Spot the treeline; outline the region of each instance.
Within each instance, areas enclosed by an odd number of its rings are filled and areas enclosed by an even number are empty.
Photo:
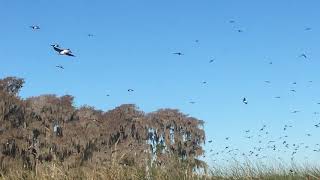
[[[125,166],[136,166],[143,167],[147,165],[158,166],[166,166],[169,158],[176,158],[180,161],[187,162],[190,167],[206,167],[205,163],[196,159],[204,153],[202,145],[205,141],[205,133],[203,129],[203,121],[188,116],[174,109],[163,109],[150,113],[145,113],[132,104],[125,104],[106,112],[87,106],[76,108],[73,103],[74,97],[67,95],[60,97],[53,95],[45,95],[24,99],[20,98],[18,94],[24,83],[23,79],[12,77],[0,79],[0,171],[5,172],[9,167],[18,166],[32,170],[38,163],[56,162],[67,168],[73,168],[81,166],[100,166],[115,163]]]

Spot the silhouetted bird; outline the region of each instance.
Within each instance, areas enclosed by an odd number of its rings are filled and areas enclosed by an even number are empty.
[[[242,100],[244,104],[248,104],[248,102],[246,98],[242,98],[244,99]]]
[[[313,28],[308,27],[304,29],[306,30],[304,31],[309,31]]]
[[[131,89],[126,90],[129,92],[133,92],[135,90]]]
[[[173,54],[181,56],[181,55],[185,55],[184,54],[180,52],[177,52],[173,53]]]
[[[208,62],[211,63],[215,62],[214,61],[214,59],[212,59]]]
[[[57,68],[64,69],[64,67],[60,65],[56,66]]]
[[[307,59],[307,55],[303,53],[304,54],[302,54],[298,57],[302,57],[306,59]]]

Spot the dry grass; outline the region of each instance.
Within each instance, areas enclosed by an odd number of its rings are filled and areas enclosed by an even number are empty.
[[[295,165],[290,168],[286,168],[282,165],[266,166],[257,164],[255,165],[247,163],[244,164],[236,163],[227,167],[221,167],[215,166],[209,169],[209,170],[206,174],[202,173],[201,175],[198,173],[188,171],[188,165],[173,161],[169,167],[146,167],[126,166],[120,165],[116,163],[110,166],[98,167],[83,166],[70,169],[65,168],[61,165],[54,163],[45,163],[37,165],[36,169],[32,171],[17,167],[9,167],[1,173],[1,179],[37,179],[41,180],[72,179],[90,179],[94,180],[105,179],[112,180],[143,179],[162,180],[181,179],[185,180],[192,179],[236,179],[251,180],[255,179],[272,180],[282,180],[320,179],[320,169],[315,167],[307,166],[303,167],[299,167]]]

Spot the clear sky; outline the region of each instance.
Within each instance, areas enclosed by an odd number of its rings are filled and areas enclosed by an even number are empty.
[[[320,161],[320,153],[313,151],[320,139],[320,128],[315,128],[315,124],[320,123],[319,115],[313,113],[319,111],[320,94],[319,63],[320,53],[320,10],[320,1],[316,0],[218,0],[206,0],[190,1],[175,0],[149,1],[57,0],[52,1],[46,0],[2,0],[0,4],[0,77],[17,76],[25,78],[26,84],[21,93],[22,97],[36,96],[42,94],[75,95],[77,106],[87,104],[103,110],[109,110],[124,103],[135,103],[142,111],[150,112],[162,108],[176,108],[185,113],[205,121],[205,128],[208,140],[214,140],[211,144],[206,144],[207,160],[211,161],[215,159],[208,150],[213,149],[212,153],[223,150],[227,145],[247,153],[255,147],[266,147],[269,140],[276,140],[281,151],[266,150],[262,153],[270,158],[282,157],[286,159],[290,158],[295,144],[302,143],[295,157],[301,161],[306,157],[312,162]],[[61,46],[72,50],[76,57],[59,56],[51,47],[51,43],[57,43]],[[286,153],[279,136],[289,135],[286,139],[290,145]],[[269,134],[258,137],[259,129],[265,124]],[[39,25],[41,29],[36,31],[31,29],[29,25]],[[294,126],[283,132],[285,124]],[[247,98],[248,104],[241,103],[243,96]],[[57,64],[65,67],[64,71],[56,68]],[[183,52],[183,56],[174,55],[173,52]],[[245,135],[253,135],[254,139],[246,139]],[[303,53],[307,55],[307,59],[299,56]],[[300,110],[297,114],[290,113],[295,110]],[[129,88],[136,90],[128,93]],[[247,134],[243,131],[252,130]],[[215,62],[209,63],[212,58]],[[263,142],[258,142],[261,137]],[[230,140],[224,140],[228,136]]]

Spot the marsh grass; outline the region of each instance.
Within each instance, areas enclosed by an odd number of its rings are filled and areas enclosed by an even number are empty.
[[[303,165],[291,164],[289,167],[282,164],[267,165],[260,163],[244,162],[246,163],[232,162],[227,166],[214,165],[208,169],[207,173],[192,172],[188,171],[188,165],[174,160],[171,161],[169,166],[165,167],[151,167],[125,166],[115,163],[104,166],[81,166],[73,168],[65,168],[62,164],[56,163],[48,163],[38,164],[35,170],[32,171],[24,169],[19,166],[15,166],[7,167],[6,170],[1,172],[1,179],[24,179],[28,180],[35,179],[44,180],[67,179],[94,179],[123,180],[127,179],[132,180],[138,179],[145,180],[153,179],[166,180],[176,180],[183,179],[181,180],[198,179],[225,179],[254,180],[258,179],[269,180],[283,180],[320,179],[320,170],[318,167],[307,165]]]

